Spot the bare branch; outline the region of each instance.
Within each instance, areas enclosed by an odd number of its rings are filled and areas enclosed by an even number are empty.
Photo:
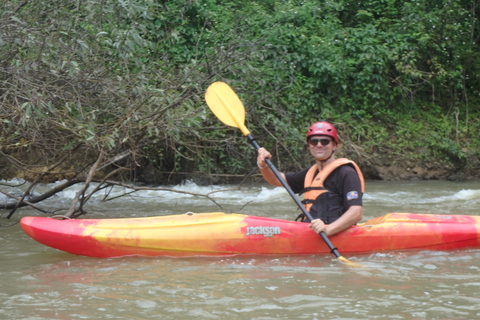
[[[77,192],[75,197],[73,200],[70,208],[65,215],[67,217],[71,218],[78,211],[82,212],[82,206],[83,208],[84,201],[80,201],[80,204],[77,209],[77,204],[79,201],[80,196],[84,197],[85,192],[88,188],[98,167],[102,161],[104,156],[104,152],[101,152],[97,160],[93,166],[91,167],[86,180],[85,184],[83,188]]]

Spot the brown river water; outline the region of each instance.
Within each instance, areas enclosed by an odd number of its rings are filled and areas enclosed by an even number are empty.
[[[18,211],[12,218],[7,220],[8,210],[0,210],[0,319],[262,319],[480,319],[480,250],[475,248],[449,251],[408,251],[376,252],[360,255],[344,255],[350,260],[362,263],[365,267],[353,268],[341,263],[331,255],[309,256],[242,256],[218,258],[156,258],[132,257],[105,259],[76,256],[41,245],[28,237],[15,222],[27,215],[41,215],[36,211],[26,208]],[[87,209],[91,212],[86,218],[134,217],[216,211],[233,212],[286,219],[294,219],[298,213],[293,202],[283,189],[257,186],[215,193],[213,196],[222,209],[208,199],[169,192],[143,192],[106,202],[99,196],[93,199]],[[420,181],[416,182],[368,182],[364,202],[364,220],[392,212],[480,215],[480,182],[457,182]],[[73,188],[40,205],[50,210],[66,208],[77,190]],[[239,186],[216,186],[204,187],[187,183],[174,188],[200,193]],[[2,190],[10,192],[14,189],[1,185]],[[53,185],[47,185],[36,189],[49,188]],[[118,194],[124,190],[113,190]]]

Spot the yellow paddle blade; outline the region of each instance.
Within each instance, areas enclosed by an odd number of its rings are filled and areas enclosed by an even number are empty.
[[[226,125],[239,128],[245,136],[251,132],[244,126],[245,116],[245,110],[241,101],[233,90],[225,82],[215,82],[209,86],[205,94],[205,99],[207,104],[211,110],[220,121]]]
[[[339,255],[338,260],[346,264],[351,267],[365,267],[362,264],[351,261],[347,259],[342,256],[340,256]]]

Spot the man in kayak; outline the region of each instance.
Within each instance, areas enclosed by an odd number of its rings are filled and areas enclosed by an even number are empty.
[[[306,139],[310,153],[315,160],[315,165],[296,172],[280,173],[294,193],[304,194],[303,204],[315,220],[309,221],[307,217],[301,217],[303,221],[310,222],[310,228],[317,233],[324,232],[328,237],[348,228],[361,220],[363,215],[362,198],[364,190],[364,182],[362,173],[354,162],[344,158],[335,159],[334,153],[338,145],[338,137],[336,128],[331,124],[325,121],[320,121],[311,125],[307,132]],[[281,182],[277,179],[275,175],[265,162],[266,158],[271,158],[271,154],[264,148],[260,148],[258,152],[257,163],[265,180],[273,186],[282,186]]]

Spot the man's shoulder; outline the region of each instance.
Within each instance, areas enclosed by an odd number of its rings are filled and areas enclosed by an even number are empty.
[[[353,164],[351,163],[346,163],[341,165],[335,169],[335,172],[345,174],[357,173],[355,168]]]
[[[356,170],[353,164],[351,163],[348,163],[341,165],[339,168],[344,171],[347,172],[356,172]]]
[[[330,181],[337,181],[337,183],[344,183],[342,182],[346,180],[345,179],[349,180],[360,181],[360,177],[354,166],[351,164],[344,164],[335,169],[330,176]]]

